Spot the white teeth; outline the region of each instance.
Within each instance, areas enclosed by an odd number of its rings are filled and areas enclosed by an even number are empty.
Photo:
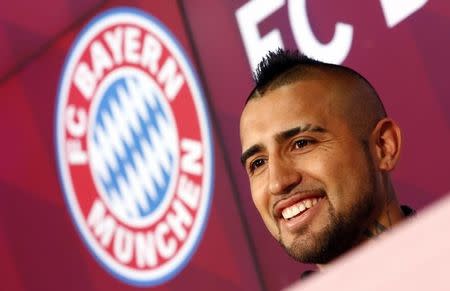
[[[307,200],[305,203],[307,208],[310,208],[312,205],[312,201],[311,200]]]
[[[305,204],[303,203],[299,203],[297,206],[297,207],[299,210],[299,212],[302,212],[307,208]]]
[[[283,218],[287,220],[312,207],[322,198],[313,198],[311,199],[304,200],[288,207],[282,210],[282,214]]]

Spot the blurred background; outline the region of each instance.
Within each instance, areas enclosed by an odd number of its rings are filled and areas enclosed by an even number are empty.
[[[292,261],[269,235],[252,204],[246,174],[240,164],[239,117],[245,100],[252,87],[251,70],[266,51],[280,47],[296,49],[318,59],[346,65],[362,73],[376,88],[389,114],[403,129],[403,148],[401,160],[393,175],[394,184],[401,203],[419,210],[450,191],[450,84],[448,71],[450,67],[450,2],[443,0],[417,0],[411,1],[389,0],[358,1],[306,0],[247,1],[229,0],[153,0],[96,0],[31,1],[0,1],[0,128],[2,137],[0,171],[0,290],[137,290],[143,288],[128,284],[107,271],[94,257],[77,231],[64,197],[64,191],[60,182],[55,142],[55,126],[58,90],[66,58],[78,35],[94,17],[109,9],[117,7],[132,7],[152,16],[164,25],[174,36],[196,72],[203,90],[214,153],[212,200],[204,231],[197,248],[188,262],[172,279],[151,288],[158,290],[280,290],[297,280],[302,272],[310,267]]]

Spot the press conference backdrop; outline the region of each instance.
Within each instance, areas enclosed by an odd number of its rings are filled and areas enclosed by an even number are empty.
[[[278,47],[295,48],[315,58],[352,67],[367,77],[378,91],[390,115],[404,129],[402,159],[392,175],[400,201],[419,210],[449,192],[450,107],[448,69],[450,65],[450,4],[444,0],[308,1],[304,0],[202,1],[93,1],[18,1],[0,2],[0,104],[2,137],[0,172],[0,290],[138,290],[144,288],[159,290],[278,290],[292,284],[307,267],[292,261],[268,234],[252,204],[246,175],[239,162],[240,149],[238,123],[244,101],[252,87],[251,71],[266,51]]]

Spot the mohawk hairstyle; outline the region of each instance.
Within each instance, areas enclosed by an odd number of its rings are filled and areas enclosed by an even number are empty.
[[[255,86],[249,95],[245,103],[246,105],[251,99],[263,96],[267,90],[275,88],[300,79],[303,74],[308,74],[308,70],[312,68],[318,68],[327,71],[331,71],[346,74],[362,81],[379,101],[381,107],[381,111],[386,114],[384,107],[375,89],[367,79],[356,71],[346,66],[327,63],[311,58],[301,53],[297,50],[286,50],[279,48],[275,51],[269,51],[262,59],[253,73],[253,78],[255,82]]]
[[[332,65],[321,62],[308,57],[302,54],[297,50],[284,50],[279,48],[275,51],[269,51],[260,62],[252,75],[255,83],[255,86],[246,100],[245,105],[250,100],[258,96],[263,95],[273,82],[289,72],[295,70],[301,71],[308,68],[313,67],[325,66],[327,65],[334,66]],[[282,78],[281,83],[287,80]]]
[[[285,50],[278,48],[275,52],[271,51],[261,60],[253,74],[253,78],[256,84],[256,88],[260,89],[265,87],[269,84],[275,79],[282,74],[286,72],[299,65],[312,66],[316,66],[324,63],[317,61],[302,54],[297,50],[293,51],[289,50]]]

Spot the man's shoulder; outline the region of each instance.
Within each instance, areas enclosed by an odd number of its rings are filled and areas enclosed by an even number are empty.
[[[401,205],[401,209],[403,213],[405,216],[406,217],[414,216],[416,213],[416,211],[410,207],[406,205]]]

